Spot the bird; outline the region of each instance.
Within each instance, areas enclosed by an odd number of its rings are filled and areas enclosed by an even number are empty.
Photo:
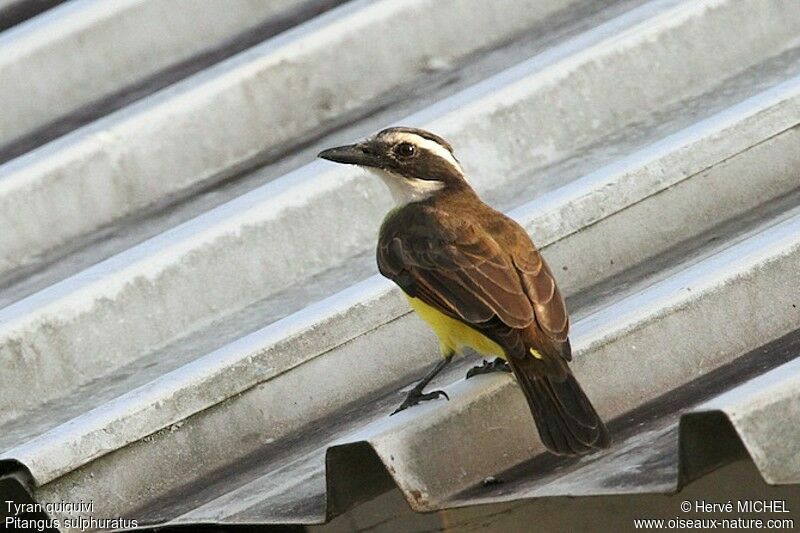
[[[337,163],[355,165],[369,171],[383,181],[397,204],[385,217],[379,231],[376,255],[379,272],[401,288],[413,309],[437,334],[442,358],[410,391],[393,414],[422,402],[448,396],[443,390],[424,392],[424,388],[457,355],[469,348],[481,355],[495,358],[469,370],[465,378],[492,372],[512,372],[527,401],[542,443],[553,455],[575,456],[610,447],[610,433],[568,366],[572,358],[567,309],[552,272],[527,233],[517,222],[483,202],[470,184],[450,142],[424,129],[397,126],[388,128],[357,143],[323,150],[317,157]]]

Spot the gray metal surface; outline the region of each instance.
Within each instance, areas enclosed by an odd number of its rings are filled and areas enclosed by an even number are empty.
[[[16,159],[0,168],[0,213],[16,213],[0,223],[13,225],[17,231],[0,235],[0,273],[19,268],[72,239],[169,198],[224,179],[243,168],[253,168],[288,144],[296,145],[335,125],[336,119],[359,111],[385,94],[399,88],[418,75],[442,69],[484,49],[501,44],[573,1],[543,2],[528,0],[504,0],[487,4],[471,0],[447,1],[414,0],[412,4],[384,0],[375,2],[359,0],[334,9],[140,101]],[[391,64],[380,76],[363,76],[365,70]],[[395,22],[404,17],[403,32]]]
[[[800,244],[800,8],[794,1],[668,0],[594,3],[536,2],[537,10],[523,10],[521,2],[498,3],[492,32],[475,10],[421,0],[402,14],[418,48],[392,32],[373,43],[375,54],[400,61],[359,62],[340,80],[319,65],[371,40],[368,28],[393,27],[399,3],[354,1],[0,167],[0,196],[10,232],[0,234],[5,276],[0,295],[0,360],[5,372],[0,397],[0,494],[21,483],[35,501],[94,500],[93,517],[135,516],[142,523],[306,524],[324,522],[396,485],[414,510],[427,511],[550,496],[671,492],[745,451],[769,483],[798,483],[797,413]],[[474,360],[464,360],[439,380],[452,400],[425,404],[388,419],[402,389],[436,359],[436,343],[393,286],[375,274],[371,247],[389,195],[359,171],[312,160],[316,147],[372,132],[389,122],[425,126],[451,139],[477,190],[527,228],[558,275],[573,317],[574,369],[603,416],[612,420],[613,449],[578,461],[558,462],[544,454],[519,391],[508,375],[461,379]],[[220,94],[248,119],[226,125],[209,119],[221,112]],[[263,78],[268,72],[307,79],[305,93]],[[253,172],[244,172],[250,153],[273,153],[274,162]],[[421,19],[435,3],[435,18],[453,26],[433,36]],[[382,67],[379,85],[331,86],[372,73]],[[254,104],[245,88],[272,88],[270,104]],[[108,195],[87,194],[95,170]],[[164,216],[146,206],[160,202],[178,214]],[[207,182],[208,192],[188,197],[194,183]],[[120,160],[105,157],[123,144],[129,153]],[[702,445],[714,434],[722,444],[711,451]],[[319,98],[332,102],[330,107],[302,106]],[[54,9],[51,24],[67,24]],[[462,47],[462,32],[478,36]],[[483,487],[489,475],[504,483]]]
[[[53,8],[66,0],[0,0],[0,31],[3,31],[27,20],[47,10]]]
[[[0,39],[0,98],[4,103],[4,112],[0,118],[0,149],[129,86],[139,85],[145,80],[192,57],[218,49],[240,35],[296,14],[304,9],[314,12],[315,3],[284,0],[234,0],[223,3],[206,0],[193,0],[190,17],[184,5],[166,0],[119,0],[112,2],[93,0],[77,0],[58,7],[30,22],[5,33]]]

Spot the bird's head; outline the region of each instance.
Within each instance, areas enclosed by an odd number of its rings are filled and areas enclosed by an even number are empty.
[[[322,151],[318,157],[335,162],[360,166],[376,174],[386,183],[395,199],[400,205],[422,200],[447,191],[461,190],[469,187],[460,164],[453,154],[452,146],[441,137],[421,129],[402,127],[395,127],[386,129],[363,141]]]

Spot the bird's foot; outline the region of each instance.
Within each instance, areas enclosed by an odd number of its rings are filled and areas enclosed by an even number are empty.
[[[390,416],[424,401],[432,400],[441,397],[443,397],[449,401],[449,397],[443,390],[437,390],[427,393],[423,393],[422,389],[416,388],[411,389],[404,400],[399,407],[390,414]]]
[[[495,372],[512,372],[507,362],[499,357],[490,362],[485,360],[481,364],[470,369],[467,373],[465,379],[468,379],[477,375]]]

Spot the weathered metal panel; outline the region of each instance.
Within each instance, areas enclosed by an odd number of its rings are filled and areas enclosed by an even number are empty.
[[[50,171],[66,178],[62,189],[43,187],[47,217],[23,208],[33,195],[8,204],[2,239],[33,246],[28,260],[43,273],[8,278],[0,297],[0,358],[5,370],[0,396],[0,496],[40,502],[94,500],[93,511],[53,512],[53,518],[134,516],[143,525],[296,525],[324,522],[396,487],[415,511],[496,506],[544,497],[671,493],[725,463],[748,457],[769,484],[796,484],[800,478],[800,357],[800,150],[800,6],[788,0],[612,1],[579,6],[568,0],[529,4],[515,0],[492,5],[501,27],[485,23],[485,12],[422,0],[413,3],[353,2],[146,100],[1,168],[0,201],[21,184],[40,186]],[[451,397],[388,417],[405,387],[436,358],[436,342],[392,285],[373,273],[374,232],[389,199],[379,185],[355,171],[310,161],[314,150],[297,149],[317,127],[349,126],[331,137],[346,140],[404,116],[451,139],[477,190],[527,228],[554,269],[572,312],[576,373],[613,431],[613,448],[578,460],[558,460],[544,453],[519,390],[508,375],[462,380],[472,361],[463,359],[438,380]],[[276,58],[283,57],[303,80],[325,60],[367,40],[384,62],[357,62],[347,76],[380,75],[365,86],[293,93],[266,104],[307,126],[272,133],[219,120],[217,88],[239,109],[249,109],[253,88],[273,87],[264,72],[286,73]],[[231,201],[198,201],[195,215],[152,222],[156,236],[143,241],[93,232],[122,216],[121,234],[150,224],[147,202],[172,201],[178,211],[193,200],[171,195],[203,173],[241,175],[243,157],[267,144],[288,151],[254,190],[240,196],[208,182],[210,195]],[[108,211],[79,209],[79,228],[51,198],[80,198],[83,175],[68,162],[86,155],[101,175],[154,183],[145,199],[124,185],[110,193]],[[74,237],[93,243],[70,257],[35,255]],[[122,130],[133,160],[104,160]],[[195,136],[223,139],[202,156],[183,145]],[[34,225],[54,240],[33,242],[25,232]],[[459,39],[477,27],[481,37],[460,48]],[[425,25],[437,20],[450,24],[437,35]],[[396,32],[398,9],[404,13],[405,32]],[[352,111],[372,117],[353,124]],[[102,261],[116,245],[124,251]],[[460,78],[447,87],[444,73]],[[333,78],[325,66],[318,79]],[[302,110],[288,101],[312,103]]]

